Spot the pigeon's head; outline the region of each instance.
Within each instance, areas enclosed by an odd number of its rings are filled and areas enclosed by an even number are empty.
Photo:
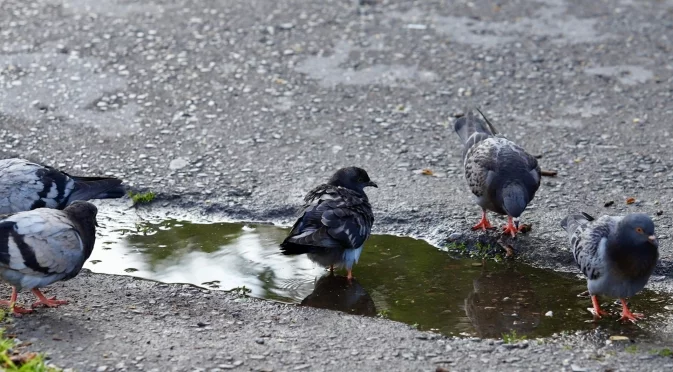
[[[502,201],[502,207],[507,214],[509,216],[513,217],[515,225],[518,227],[519,220],[518,219],[522,214],[530,201],[530,197],[525,187],[516,183],[512,183],[502,189],[501,195]]]
[[[78,223],[84,227],[91,227],[98,226],[96,218],[97,214],[97,208],[94,204],[84,201],[75,201],[63,210],[69,215],[70,219]]]
[[[658,247],[658,240],[655,234],[654,223],[648,215],[644,214],[628,214],[620,222],[618,228],[618,234],[617,238],[620,244],[634,248],[639,247]]]
[[[334,186],[339,186],[356,191],[362,192],[364,188],[369,186],[378,187],[369,177],[365,170],[357,167],[346,167],[338,170],[331,178],[328,183]]]

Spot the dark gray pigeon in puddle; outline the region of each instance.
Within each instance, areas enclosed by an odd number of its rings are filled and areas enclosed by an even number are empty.
[[[491,123],[482,115],[485,120],[475,116],[469,109],[466,114],[455,121],[454,129],[464,144],[463,155],[464,174],[471,191],[475,196],[477,204],[482,208],[482,217],[479,223],[472,227],[473,230],[481,229],[485,230],[492,227],[487,218],[487,210],[503,215],[508,215],[508,222],[503,230],[503,234],[509,234],[513,237],[520,231],[519,218],[534,196],[540,185],[541,171],[536,159],[522,148],[511,141],[499,136]]]
[[[365,242],[370,235],[374,219],[370,203],[364,191],[364,187],[378,187],[375,183],[371,181],[366,171],[356,167],[346,167],[338,170],[330,179],[328,183],[319,185],[308,193],[305,198],[305,203],[301,217],[295,223],[289,235],[281,245],[282,253],[289,255],[302,254],[306,253],[311,260],[326,267],[333,271],[334,266],[345,267],[348,273],[348,278],[352,278],[352,267],[358,260]]]
[[[97,209],[93,204],[82,201],[76,201],[62,210],[42,208],[0,217],[0,279],[12,285],[12,295],[9,301],[0,301],[2,305],[8,306],[16,316],[33,311],[16,305],[18,290],[30,288],[38,299],[32,306],[56,307],[68,302],[51,298],[46,298],[39,289],[61,280],[67,280],[75,277],[91,254],[94,247]]]
[[[621,320],[627,320],[635,322],[644,315],[631,313],[627,305],[626,298],[634,295],[645,287],[656,265],[659,256],[657,239],[655,234],[653,221],[646,214],[631,214],[624,216],[603,216],[596,220],[586,213],[569,215],[561,221],[561,225],[568,234],[575,261],[587,280],[588,289],[592,299],[593,313],[596,318],[609,314],[600,308],[597,296],[602,295],[619,298],[622,304]]]
[[[26,160],[13,158],[0,160],[0,214],[6,214],[43,208],[63,209],[69,204],[77,200],[83,200],[113,198],[120,198],[125,194],[125,190],[120,179],[109,177],[85,177],[73,176],[51,167],[31,162]]]

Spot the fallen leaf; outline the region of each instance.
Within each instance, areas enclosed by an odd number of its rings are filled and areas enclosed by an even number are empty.
[[[36,357],[37,357],[38,354],[33,352],[27,352],[29,353],[24,353],[16,355],[11,356],[10,359],[12,363],[19,367],[29,362]]]
[[[612,337],[611,335],[609,339],[612,341],[629,341],[629,338],[625,336],[617,335],[613,335]]]
[[[631,204],[635,203],[636,199],[632,197],[630,197],[626,199],[626,204],[630,205]]]
[[[435,372],[449,372],[449,370],[445,368],[439,366],[437,367],[436,368]]]
[[[532,224],[521,224],[519,228],[519,232],[524,233],[530,232],[532,229]]]
[[[432,170],[428,169],[422,169],[421,174],[424,175],[432,176],[434,174]]]

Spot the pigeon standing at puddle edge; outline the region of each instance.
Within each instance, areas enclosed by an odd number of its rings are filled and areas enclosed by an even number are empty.
[[[658,243],[654,230],[654,225],[650,217],[644,214],[631,214],[624,216],[602,216],[597,220],[585,213],[576,215],[570,215],[562,220],[561,225],[568,234],[575,261],[582,272],[587,278],[588,289],[592,299],[594,317],[599,318],[607,313],[600,308],[597,296],[602,295],[619,298],[622,304],[622,312],[620,320],[628,320],[635,322],[644,315],[631,313],[624,298],[633,296],[645,287],[656,265],[659,256]]]
[[[281,245],[284,254],[290,255],[307,253],[310,259],[333,270],[334,266],[344,266],[348,273],[348,279],[352,278],[352,267],[358,261],[364,243],[370,234],[374,218],[367,196],[364,191],[365,187],[378,187],[375,183],[371,181],[366,171],[356,167],[346,167],[338,170],[326,184],[319,185],[307,194],[302,215],[294,225],[289,235]]]

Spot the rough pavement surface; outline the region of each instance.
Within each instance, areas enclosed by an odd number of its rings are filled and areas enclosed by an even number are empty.
[[[515,243],[519,259],[559,270],[575,270],[558,220],[569,210],[581,209],[596,214],[638,211],[653,215],[661,242],[662,260],[654,286],[670,290],[673,187],[672,88],[673,0],[619,1],[542,0],[499,3],[484,1],[370,1],[232,0],[228,1],[52,0],[6,0],[0,3],[0,157],[19,156],[45,162],[72,172],[118,175],[136,188],[161,192],[158,205],[249,220],[290,221],[304,193],[342,165],[362,165],[381,187],[369,193],[377,216],[375,230],[423,237],[437,244],[496,237],[467,231],[480,217],[462,178],[459,140],[451,129],[452,117],[469,105],[479,105],[502,132],[538,156],[543,168],[559,171],[557,178],[546,178],[522,221],[533,224],[533,231]],[[137,369],[138,354],[145,369],[176,370],[202,367],[271,368],[278,370],[408,369],[433,370],[436,357],[452,359],[451,369],[538,369],[543,360],[553,369],[670,369],[671,358],[594,350],[605,345],[601,336],[582,335],[508,351],[487,342],[416,339],[421,334],[394,323],[256,301],[234,303],[231,296],[102,275],[84,275],[55,289],[75,304],[16,321],[15,331],[21,339],[36,337],[34,349],[48,351],[57,364],[84,370],[119,367]],[[264,324],[272,335],[261,345],[254,342],[264,334]],[[58,330],[65,341],[54,341],[51,335]],[[434,176],[422,175],[424,168],[432,169]],[[140,315],[127,307],[136,302]],[[197,321],[211,323],[199,329]]]

